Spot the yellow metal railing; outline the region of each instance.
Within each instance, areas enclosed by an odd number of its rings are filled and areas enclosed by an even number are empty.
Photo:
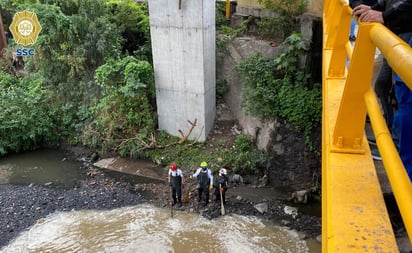
[[[382,25],[377,23],[360,23],[354,49],[348,41],[352,10],[346,1],[326,0],[324,6],[323,23],[324,27],[323,50],[323,103],[322,152],[322,187],[323,191],[322,206],[322,244],[323,252],[399,252],[390,222],[369,148],[365,136],[365,120],[368,113],[385,169],[409,236],[412,242],[412,185],[390,136],[371,84],[376,47],[378,48],[390,65],[408,86],[412,89],[412,49],[404,42]]]

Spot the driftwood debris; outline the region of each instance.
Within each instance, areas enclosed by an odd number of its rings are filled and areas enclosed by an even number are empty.
[[[188,122],[191,126],[188,133],[185,136],[182,130],[180,129],[178,130],[181,135],[181,139],[179,140],[178,144],[181,144],[185,142],[190,135],[197,123],[197,119],[195,119],[194,122],[192,122],[189,120],[187,120]]]
[[[190,127],[186,135],[180,128],[178,131],[180,133],[181,137],[179,141],[171,143],[164,145],[158,145],[155,137],[152,133],[149,138],[149,142],[144,141],[146,140],[141,140],[141,144],[142,148],[140,149],[159,149],[166,148],[173,145],[178,145],[182,144],[187,141],[188,138],[197,124],[197,120],[196,118],[193,122],[189,120],[187,120],[190,125]],[[134,139],[138,139],[136,138],[133,138],[125,140],[120,144],[122,144],[126,141]]]

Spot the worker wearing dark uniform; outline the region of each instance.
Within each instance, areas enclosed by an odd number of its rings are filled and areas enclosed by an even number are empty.
[[[198,202],[201,203],[202,199],[202,195],[206,196],[205,197],[205,199],[204,206],[206,206],[209,202],[209,189],[213,189],[213,178],[212,171],[208,168],[208,164],[205,162],[201,162],[200,166],[193,175],[193,178],[197,178],[198,182],[197,188],[198,190]]]
[[[181,169],[177,167],[176,163],[172,163],[169,168],[168,179],[169,184],[172,188],[172,194],[173,202],[172,206],[178,204],[178,208],[182,206],[182,189],[184,186],[184,177]]]
[[[224,204],[226,204],[225,198],[225,194],[227,190],[228,187],[227,170],[223,168],[219,170],[219,174],[216,181],[215,188],[215,198],[216,202],[220,202],[221,200],[220,191],[222,194],[223,205]]]

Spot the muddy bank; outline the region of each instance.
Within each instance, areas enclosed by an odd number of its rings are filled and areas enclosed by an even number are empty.
[[[244,215],[251,215],[270,220],[280,225],[289,227],[302,232],[307,236],[313,238],[321,234],[320,215],[320,201],[309,197],[309,204],[299,204],[287,201],[290,196],[286,193],[269,186],[260,184],[258,180],[254,179],[249,182],[256,182],[258,184],[246,183],[240,186],[230,185],[226,194],[225,215],[231,214]],[[215,189],[210,190],[209,204],[205,207],[198,202],[198,196],[196,186],[197,180],[189,180],[189,176],[193,174],[195,170],[181,168],[186,179],[186,185],[182,192],[184,205],[181,207],[171,207],[171,190],[166,182],[167,176],[167,169],[149,162],[117,157],[111,157],[102,159],[92,164],[103,169],[108,173],[121,175],[125,180],[129,180],[131,184],[138,193],[143,195],[149,202],[156,206],[166,208],[171,208],[172,213],[181,211],[197,213],[209,219],[214,219],[221,216],[220,194],[216,196]],[[150,182],[135,181],[142,176]]]
[[[33,184],[27,185],[16,185],[4,184],[0,185],[0,233],[0,248],[6,245],[21,232],[27,229],[43,218],[56,211],[66,211],[88,209],[105,210],[143,203],[151,203],[156,206],[170,209],[170,202],[169,187],[161,181],[146,180],[129,174],[96,168],[89,161],[85,161],[83,168],[85,177],[77,182],[74,187],[66,188],[47,183],[42,185]],[[278,224],[287,226],[305,233],[309,237],[315,237],[321,233],[320,221],[319,217],[302,214],[298,211],[294,216],[284,213],[285,204],[270,195],[271,189],[254,188],[249,186],[228,189],[227,202],[225,206],[226,215],[234,214],[245,215],[252,215],[273,221]],[[211,202],[205,207],[199,206],[196,199],[196,191],[193,182],[189,182],[186,186],[184,193],[192,192],[191,198],[180,208],[173,208],[174,212],[188,211],[198,213],[210,219],[218,218],[221,214],[220,205],[214,202],[214,198],[211,194]],[[267,207],[259,211],[254,207],[257,203]]]
[[[238,215],[251,215],[272,221],[276,224],[288,227],[304,233],[306,238],[315,238],[321,234],[321,220],[320,216],[314,215],[309,215],[301,212],[299,207],[293,203],[289,203],[286,201],[279,199],[273,188],[265,187],[258,188],[252,185],[246,185],[242,186],[229,188],[226,194],[226,204],[224,205],[225,215],[237,214]],[[189,181],[186,185],[183,191],[183,207],[179,208],[172,207],[174,212],[185,211],[197,213],[209,219],[219,218],[221,215],[221,207],[220,202],[216,200],[213,188],[210,192],[210,203],[205,207],[198,202],[196,186],[194,181]],[[169,186],[165,184],[148,183],[150,184],[139,184],[135,185],[136,191],[140,193],[151,203],[157,206],[165,208],[171,208],[171,202]]]
[[[0,211],[2,214],[0,217],[0,248],[6,245],[21,232],[35,224],[40,219],[56,211],[67,211],[85,209],[110,209],[147,202],[138,192],[132,191],[129,182],[110,177],[100,170],[85,166],[84,171],[87,177],[83,180],[79,181],[75,187],[67,189],[60,187],[56,187],[52,184],[40,185],[31,184],[29,185],[12,185],[8,184],[0,185]]]

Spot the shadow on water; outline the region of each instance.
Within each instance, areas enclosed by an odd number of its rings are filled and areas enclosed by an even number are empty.
[[[77,185],[77,182],[85,177],[83,163],[79,161],[68,161],[64,151],[60,150],[46,149],[28,152],[24,152],[17,154],[13,154],[0,158],[0,184],[27,185],[33,184],[46,185],[52,185],[56,187],[70,188]]]

